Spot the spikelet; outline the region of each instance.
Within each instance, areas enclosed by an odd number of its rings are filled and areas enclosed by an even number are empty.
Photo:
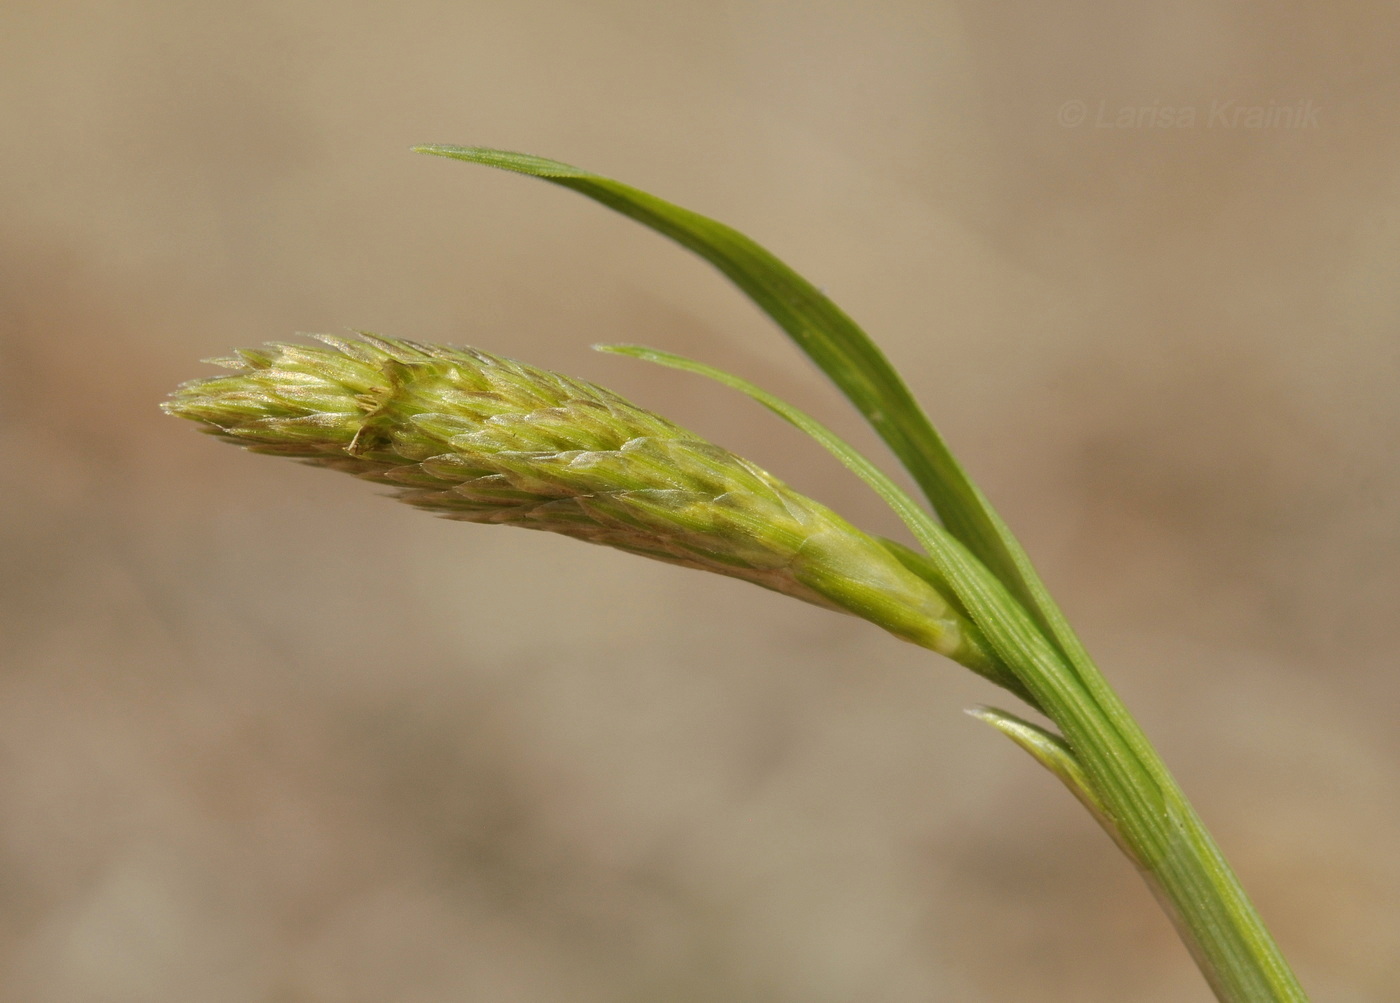
[[[824,506],[797,493],[759,467],[600,387],[483,352],[365,335],[358,342],[317,335],[322,345],[273,344],[213,362],[233,372],[184,384],[162,406],[168,413],[201,423],[203,430],[253,451],[291,457],[392,486],[403,501],[449,518],[551,531],[668,562],[739,578],[814,604],[860,616],[915,644],[930,648],[994,678],[999,675],[973,629],[932,585],[906,568],[886,547]]]

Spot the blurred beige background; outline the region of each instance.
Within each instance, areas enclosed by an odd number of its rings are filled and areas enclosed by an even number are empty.
[[[636,2],[7,2],[0,21],[0,998],[29,1003],[563,1001],[1186,1001],[1209,995],[1137,877],[1053,780],[959,708],[998,696],[983,682],[864,626],[753,588],[547,536],[430,520],[341,477],[235,451],[159,414],[155,403],[207,356],[301,331],[365,328],[426,340],[465,342],[606,383],[750,456],[874,530],[898,530],[863,487],[772,418],[715,386],[587,350],[595,340],[645,341],[742,371],[869,444],[842,403],[758,313],[701,262],[575,195],[529,180],[407,153],[414,142],[476,143],[539,152],[620,177],[742,227],[827,288],[886,348],[1038,561],[1059,598],[1193,795],[1318,1001],[1400,999],[1400,753],[1395,603],[1400,573],[1400,17],[1389,3],[1245,6],[1209,0],[1159,7],[932,3],[655,5]]]

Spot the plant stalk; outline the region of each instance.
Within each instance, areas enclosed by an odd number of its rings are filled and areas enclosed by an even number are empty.
[[[935,581],[945,584],[1016,685],[995,679],[1045,713],[1063,732],[1057,737],[1023,722],[1020,730],[997,712],[980,713],[1052,769],[1093,813],[1146,876],[1214,990],[1224,1003],[1296,1003],[1307,999],[1230,868],[1147,738],[1093,663],[1037,575],[1023,549],[953,456],[889,361],[854,321],[813,285],[752,240],[732,228],[620,182],[547,158],[479,147],[423,146],[416,151],[532,175],[578,192],[657,231],[709,261],[771,317],[854,404],[909,471],[941,519],[938,525],[902,492],[852,460],[849,449],[833,449],[901,515],[927,553]],[[759,395],[759,399],[813,435],[811,427]]]
[[[1085,687],[1069,686],[1041,694],[1074,753],[1102,810],[1093,813],[1140,870],[1219,1000],[1229,1003],[1306,1003],[1307,997],[1223,854],[1167,769],[1121,701],[1099,676],[1092,699]]]

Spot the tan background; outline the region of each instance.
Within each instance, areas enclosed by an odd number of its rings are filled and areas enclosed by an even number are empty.
[[[372,329],[425,340],[462,341],[604,382],[747,454],[871,528],[894,532],[892,518],[848,475],[765,414],[714,386],[587,351],[596,340],[644,341],[740,370],[859,437],[855,421],[804,362],[721,278],[678,249],[570,193],[492,171],[407,154],[413,142],[474,142],[547,154],[619,176],[742,227],[822,284],[879,338],[1024,540],[1068,611],[1197,801],[1319,1001],[1400,999],[1400,755],[1395,600],[1400,583],[1400,17],[1391,5],[875,3],[673,5],[634,2],[6,2],[0,10],[0,998],[35,1003],[290,1001],[1186,1001],[1208,994],[1136,877],[1068,797],[1011,746],[958,711],[997,694],[983,682],[864,626],[751,588],[545,536],[430,520],[347,479],[231,450],[158,413],[155,402],[210,355],[302,330]],[[1291,107],[1306,101],[1303,128],[1222,126],[1211,107]]]

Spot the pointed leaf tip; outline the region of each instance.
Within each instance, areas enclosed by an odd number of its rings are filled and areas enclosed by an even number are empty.
[[[585,178],[598,177],[593,173],[562,162],[532,154],[484,147],[473,147],[438,144],[423,144],[410,148],[412,152],[466,161],[548,179]]]
[[[809,415],[742,378],[712,366],[685,357],[646,346],[614,344],[593,346],[597,349],[704,376],[748,396],[809,436],[875,491],[906,524],[939,569],[953,566],[950,551],[959,545],[921,507],[863,455]],[[949,656],[1037,707],[1036,699],[1003,660],[991,649],[982,633],[969,619],[964,626],[965,642],[962,654]],[[967,584],[957,575],[927,574],[912,565],[897,550],[886,547],[898,561],[936,589],[965,618],[967,613],[960,597]]]
[[[965,710],[968,715],[987,724],[1008,737],[1056,776],[1077,799],[1087,807],[1113,836],[1115,830],[1108,821],[1108,815],[1093,789],[1083,768],[1069,746],[1062,737],[1042,727],[994,707],[979,705]]]
[[[864,331],[826,295],[766,249],[733,228],[624,183],[547,158],[486,148],[427,145],[417,151],[533,175],[573,190],[648,227],[706,259],[767,313],[858,408],[914,477],[953,536],[975,556],[1020,609],[1014,610],[1016,646],[1050,647],[1034,657],[1067,663],[1093,683],[1096,674],[1082,646],[1048,593],[1016,539],[957,462],[892,365]]]

